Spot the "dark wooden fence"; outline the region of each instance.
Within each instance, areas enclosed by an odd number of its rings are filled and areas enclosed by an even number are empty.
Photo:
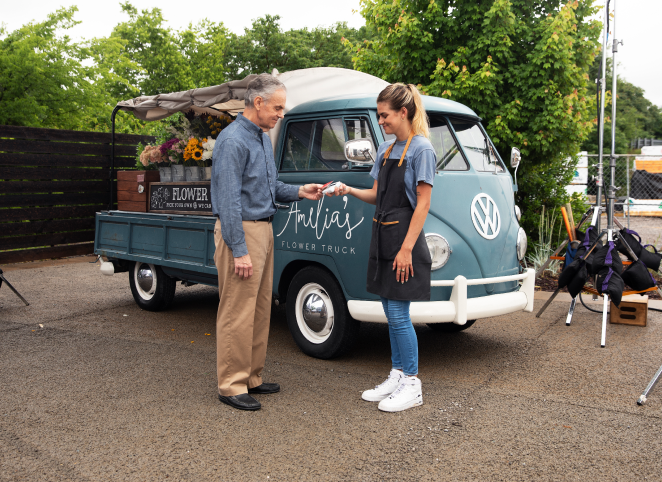
[[[94,214],[109,207],[111,186],[115,187],[116,172],[111,177],[111,135],[107,133],[86,132],[7,126],[0,126],[0,264],[93,253],[94,227]],[[135,166],[136,146],[138,142],[153,142],[153,137],[115,134],[115,168],[131,168]]]

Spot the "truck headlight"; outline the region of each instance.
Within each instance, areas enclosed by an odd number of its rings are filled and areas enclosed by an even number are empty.
[[[521,219],[521,210],[516,204],[514,207],[515,214],[518,221],[518,223]]]
[[[522,261],[526,253],[527,247],[527,237],[525,231],[520,227],[518,231],[517,239],[517,243],[516,247],[518,260]]]
[[[442,236],[434,233],[430,233],[425,235],[426,242],[429,250],[432,261],[431,270],[436,270],[442,268],[447,262],[452,252],[448,241]]]

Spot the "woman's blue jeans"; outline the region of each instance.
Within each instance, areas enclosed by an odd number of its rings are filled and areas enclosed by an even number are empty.
[[[392,354],[392,368],[402,370],[406,376],[413,376],[418,374],[418,346],[416,333],[412,324],[409,312],[410,305],[410,301],[390,300],[382,297],[381,299],[384,311],[388,321],[389,334]]]

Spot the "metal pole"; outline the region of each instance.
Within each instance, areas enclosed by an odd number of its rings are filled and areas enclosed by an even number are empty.
[[[602,194],[601,189],[604,184],[603,179],[603,154],[604,132],[604,113],[605,107],[606,75],[606,58],[608,30],[607,27],[609,19],[608,0],[606,0],[604,11],[604,26],[602,51],[601,74],[601,81],[600,118],[598,119],[599,141],[598,150],[599,148],[598,173],[598,178],[596,182],[597,189],[596,198],[596,205],[598,209],[602,206]],[[598,216],[596,223],[596,229],[600,232],[600,216]]]
[[[3,275],[3,271],[4,270],[0,269],[0,285],[1,287],[3,281],[22,301],[23,301],[26,306],[29,306],[29,304],[25,298],[15,289]]]
[[[662,365],[657,371],[653,378],[649,383],[645,390],[640,396],[637,401],[637,405],[643,405],[646,401],[649,393],[655,386],[658,382],[662,373]]]
[[[576,303],[577,297],[573,297],[575,298],[572,298],[566,320],[566,326],[570,326],[574,312],[576,305]]]
[[[630,230],[630,174],[629,157],[626,157],[626,182],[627,188],[626,186],[627,191],[626,195],[627,215],[627,226]]]
[[[120,110],[120,106],[116,106],[113,110],[111,116],[111,143],[110,176],[109,180],[110,190],[110,199],[108,209],[110,212],[113,208],[114,202],[114,183],[115,161],[114,157],[115,149],[115,121],[116,113]]]
[[[602,320],[601,339],[601,346],[603,349],[606,345],[606,337],[607,315],[609,307],[609,296],[605,291],[604,295],[603,314]]]
[[[607,190],[607,200],[608,204],[607,208],[608,236],[608,240],[612,241],[612,235],[614,227],[613,221],[614,213],[615,192],[616,190],[615,184],[616,162],[615,150],[616,122],[617,81],[616,64],[617,41],[616,36],[615,22],[616,18],[616,0],[611,0],[613,3],[613,9],[614,15],[611,23],[613,44],[612,49],[612,105],[611,128],[611,138],[610,161],[609,165],[610,169],[610,184]]]

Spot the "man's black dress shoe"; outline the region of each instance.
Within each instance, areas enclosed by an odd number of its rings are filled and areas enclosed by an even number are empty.
[[[268,394],[280,392],[280,388],[279,384],[273,383],[263,383],[256,387],[248,389],[248,393],[261,394]]]
[[[246,393],[244,394],[240,394],[236,396],[225,396],[219,395],[219,400],[224,403],[233,407],[240,410],[244,410],[253,411],[261,409],[261,404],[251,396]]]

